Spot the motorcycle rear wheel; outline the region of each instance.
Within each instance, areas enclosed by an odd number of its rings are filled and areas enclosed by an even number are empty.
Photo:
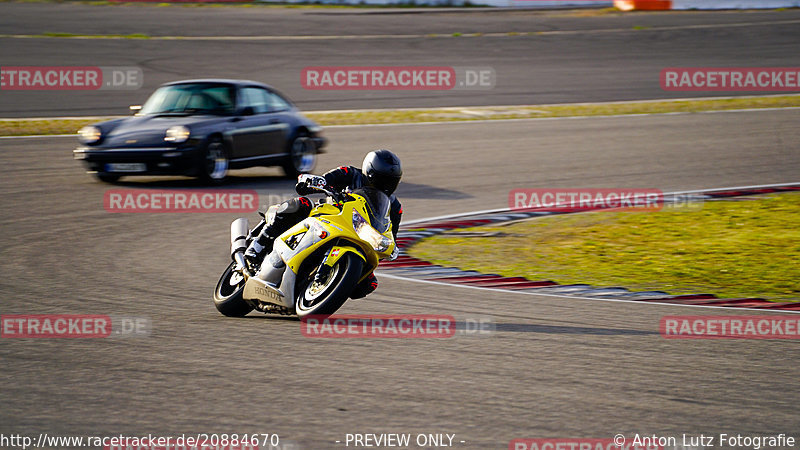
[[[319,283],[313,281],[313,274],[299,281],[297,290],[298,294],[295,310],[299,317],[311,315],[330,315],[337,311],[346,301],[358,282],[362,272],[363,260],[349,251],[333,266],[325,280]]]

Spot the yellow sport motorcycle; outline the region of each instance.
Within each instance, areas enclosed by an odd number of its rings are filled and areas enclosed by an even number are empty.
[[[301,175],[299,179],[317,192],[326,194],[326,198],[320,200],[308,217],[276,238],[271,251],[255,270],[244,260],[244,253],[251,241],[257,237],[260,227],[274,219],[278,205],[272,205],[259,225],[250,231],[247,218],[238,218],[231,225],[231,255],[233,260],[220,278],[213,295],[215,306],[225,316],[242,317],[255,309],[262,312],[301,316],[333,314],[344,304],[357,284],[371,274],[382,259],[396,259],[398,252],[391,229],[389,196],[372,187],[362,187],[350,192],[335,192],[325,187],[324,178],[312,175]]]

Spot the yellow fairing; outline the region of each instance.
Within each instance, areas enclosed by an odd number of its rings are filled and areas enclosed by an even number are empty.
[[[336,241],[325,263],[332,266],[347,253],[355,253],[365,261],[364,271],[362,278],[367,276],[377,267],[380,260],[390,257],[396,245],[390,228],[381,235],[391,240],[391,245],[383,252],[376,251],[371,244],[359,237],[354,228],[353,221],[353,210],[357,211],[369,223],[369,215],[367,211],[366,201],[361,195],[351,194],[353,200],[343,203],[341,212],[337,206],[329,204],[322,204],[313,209],[308,219],[297,224],[279,237],[276,243],[286,264],[296,274],[302,262],[318,249]],[[288,244],[293,239],[297,239],[302,234],[299,240],[307,244],[291,249]],[[306,233],[312,233],[313,238],[309,246]]]

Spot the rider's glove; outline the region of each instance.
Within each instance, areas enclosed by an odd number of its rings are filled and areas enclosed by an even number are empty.
[[[303,181],[301,181],[296,184],[295,189],[298,194],[303,195],[307,195],[311,194],[315,192],[311,187],[309,187],[307,183]]]
[[[327,183],[325,177],[308,174],[302,174],[298,177],[298,181],[295,187],[297,193],[301,195],[306,195],[314,193],[325,187]]]

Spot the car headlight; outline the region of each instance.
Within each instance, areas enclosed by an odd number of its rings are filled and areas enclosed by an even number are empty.
[[[354,208],[352,218],[354,229],[359,237],[370,244],[375,251],[380,252],[386,252],[392,243],[392,240],[384,236],[373,227],[367,223],[366,219],[357,212]]]
[[[83,143],[87,144],[91,144],[95,143],[99,141],[102,135],[102,131],[98,127],[92,126],[86,126],[81,128],[78,132],[79,136],[79,140]]]
[[[164,140],[168,142],[178,143],[182,143],[188,140],[190,134],[190,130],[184,126],[179,125],[171,127],[166,130],[166,134]]]

